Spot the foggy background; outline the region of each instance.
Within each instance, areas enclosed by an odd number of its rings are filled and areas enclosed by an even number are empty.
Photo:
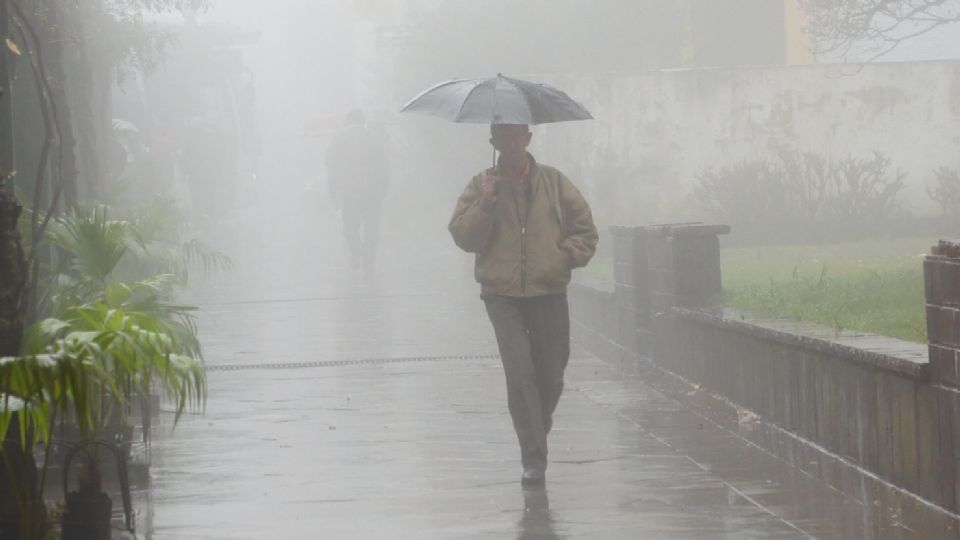
[[[955,236],[960,220],[960,190],[947,206],[930,192],[941,177],[955,176],[960,186],[960,27],[947,24],[864,66],[871,52],[854,48],[849,55],[813,55],[797,1],[786,0],[218,0],[207,9],[151,16],[146,21],[170,37],[152,69],[127,71],[115,81],[109,105],[118,150],[105,200],[127,202],[169,191],[187,207],[191,233],[232,258],[232,271],[193,278],[185,301],[202,306],[199,316],[205,355],[212,367],[484,354],[489,363],[445,364],[444,376],[468,388],[474,402],[506,403],[486,394],[501,381],[494,339],[473,276],[473,257],[456,249],[446,225],[465,183],[492,162],[488,127],[399,114],[401,106],[441,80],[505,75],[553,84],[590,109],[596,120],[535,126],[531,151],[537,160],[565,171],[589,201],[602,236],[598,256],[573,279],[613,278],[609,226],[699,221],[732,225],[723,247],[772,245],[791,256],[795,246],[851,240]],[[376,459],[393,447],[348,439],[328,418],[355,418],[341,394],[366,395],[369,426],[379,430],[380,415],[417,429],[393,459],[408,459],[406,473],[444,499],[429,453],[462,436],[460,414],[477,414],[454,384],[438,399],[433,369],[401,365],[386,373],[376,368],[358,378],[318,370],[307,377],[279,370],[215,376],[217,410],[178,429],[157,459],[157,471],[175,471],[157,486],[158,522],[173,532],[198,522],[196,500],[181,496],[182,485],[204,488],[229,479],[258,492],[274,457],[287,455],[296,468],[274,478],[265,505],[240,502],[269,526],[272,511],[298,512],[283,497],[313,499],[318,477],[334,489],[370,465],[350,460],[374,456],[376,487],[394,462]],[[329,195],[326,159],[329,148],[355,107],[389,140],[390,181],[383,205],[377,264],[371,273],[351,268],[339,211]],[[428,407],[457,402],[442,422],[417,424],[411,419]],[[512,449],[513,439],[503,410],[481,413]],[[228,435],[235,426],[254,425],[257,446],[240,448]],[[609,449],[636,435],[610,417]],[[205,517],[231,524],[236,508],[224,504]],[[190,160],[203,160],[209,173],[186,178]],[[193,459],[223,460],[193,476]],[[304,445],[304,432],[320,440],[341,436],[337,444]],[[313,517],[343,512],[328,504]],[[180,441],[196,442],[199,450],[181,450]],[[420,446],[418,437],[444,444]],[[389,501],[396,490],[376,493]],[[579,489],[567,494],[578,505]]]
[[[730,219],[705,209],[690,192],[700,175],[750,158],[774,156],[786,149],[799,153],[814,151],[829,159],[869,158],[875,150],[890,156],[890,170],[907,172],[897,211],[919,216],[936,214],[937,206],[925,192],[935,167],[957,165],[952,151],[957,138],[949,86],[956,77],[950,60],[960,53],[959,33],[949,25],[912,40],[867,68],[847,69],[844,64],[864,57],[815,58],[808,50],[801,17],[792,1],[749,0],[737,2],[611,1],[588,5],[578,0],[507,2],[369,0],[316,2],[290,0],[270,3],[235,0],[218,2],[187,24],[182,16],[165,15],[157,21],[185,35],[152,77],[168,77],[175,89],[178,50],[189,49],[189,35],[214,36],[235,53],[256,94],[249,116],[259,142],[256,182],[242,174],[237,185],[235,219],[252,215],[314,219],[299,231],[333,243],[339,233],[335,213],[326,194],[325,150],[350,109],[357,106],[390,134],[393,178],[384,208],[384,249],[408,253],[407,243],[446,242],[445,224],[455,199],[468,179],[491,160],[485,126],[449,124],[438,120],[397,114],[400,107],[417,93],[442,80],[503,74],[554,83],[595,113],[596,121],[535,127],[532,151],[541,161],[564,169],[591,201],[599,225]],[[297,213],[254,210],[270,201],[273,209],[297,209]],[[917,60],[946,62],[917,68]],[[920,94],[930,88],[934,99]],[[887,66],[910,60],[901,68]]]

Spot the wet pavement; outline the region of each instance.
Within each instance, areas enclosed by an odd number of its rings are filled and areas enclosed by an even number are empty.
[[[209,370],[209,400],[204,414],[186,416],[171,432],[172,414],[163,414],[154,430],[150,494],[140,511],[142,533],[153,539],[474,538],[940,538],[956,536],[954,518],[838,463],[834,470],[850,479],[851,492],[844,492],[803,467],[792,465],[764,450],[755,440],[778,435],[749,418],[727,419],[715,399],[656,372],[625,374],[575,346],[551,439],[551,463],[544,489],[521,489],[519,453],[507,410],[505,389],[493,335],[471,276],[471,261],[439,237],[411,257],[390,257],[392,236],[388,229],[381,263],[372,278],[346,269],[339,250],[311,248],[323,235],[296,236],[291,221],[287,244],[246,229],[243,246],[234,245],[235,271],[203,282],[190,298],[202,306],[201,331]],[[830,460],[805,447],[802,461]]]

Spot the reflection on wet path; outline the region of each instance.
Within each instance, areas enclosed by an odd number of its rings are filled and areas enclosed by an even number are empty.
[[[955,519],[870,482],[854,470],[834,465],[809,447],[796,446],[792,464],[763,450],[754,440],[784,445],[760,426],[725,422],[706,398],[652,373],[628,376],[575,348],[551,440],[552,461],[544,490],[521,490],[518,449],[507,411],[502,371],[497,360],[487,357],[432,362],[356,363],[292,369],[210,371],[210,400],[205,414],[185,417],[172,433],[169,414],[160,418],[153,450],[150,539],[387,538],[391,539],[508,538],[955,538]],[[203,306],[201,329],[209,365],[226,365],[496,354],[496,346],[476,291],[469,281],[470,261],[440,241],[413,257],[384,257],[376,275],[366,277],[349,272],[335,260],[317,265],[314,252],[266,244],[256,257],[238,260],[238,271],[206,283],[193,297]],[[844,493],[824,482],[807,465],[814,464],[846,478]],[[289,256],[280,267],[260,254],[278,255],[285,248]]]
[[[551,514],[547,489],[541,488],[523,489],[524,513],[518,526],[518,540],[553,540],[559,538],[553,528],[553,520]]]

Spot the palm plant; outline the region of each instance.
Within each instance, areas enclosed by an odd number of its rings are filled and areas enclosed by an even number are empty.
[[[229,270],[232,266],[231,260],[223,254],[211,248],[195,238],[183,240],[186,235],[187,216],[174,198],[161,196],[136,209],[127,219],[136,235],[129,244],[130,256],[123,260],[119,271],[120,275],[137,277],[160,274],[172,274],[176,276],[180,285],[188,285],[191,269],[200,268],[205,275],[217,271]]]
[[[85,211],[74,211],[52,221],[47,238],[57,254],[58,270],[49,277],[42,308],[46,317],[30,326],[24,337],[20,356],[0,358],[0,436],[6,434],[16,418],[21,446],[31,451],[39,441],[50,442],[55,424],[66,420],[76,426],[82,443],[99,440],[113,421],[125,422],[125,412],[134,399],[158,387],[176,403],[176,420],[189,407],[202,407],[207,391],[192,307],[172,302],[176,286],[186,284],[187,269],[198,260],[209,267],[228,268],[230,259],[196,242],[177,244],[179,231],[169,224],[177,219],[161,211],[143,212],[128,220],[109,220],[106,206]],[[87,455],[87,472],[99,497],[99,476],[96,455]],[[43,485],[50,447],[48,443],[39,485]]]
[[[147,205],[133,211],[131,216],[125,219],[109,219],[107,206],[100,206],[87,210],[70,212],[52,222],[48,235],[50,242],[63,256],[60,271],[51,273],[51,281],[46,288],[48,295],[41,300],[42,311],[55,313],[64,306],[74,305],[92,299],[114,282],[145,280],[160,275],[175,276],[165,297],[171,297],[173,285],[188,285],[190,268],[199,267],[206,273],[231,269],[232,263],[228,257],[195,239],[183,240],[185,219],[175,201],[168,198],[158,198]]]

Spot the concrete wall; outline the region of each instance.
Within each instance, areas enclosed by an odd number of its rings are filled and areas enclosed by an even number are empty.
[[[758,414],[765,421],[778,426],[939,505],[954,509],[954,478],[940,475],[948,467],[952,469],[953,454],[940,439],[938,390],[927,382],[926,347],[877,338],[875,342],[856,334],[824,335],[815,331],[804,333],[799,329],[785,329],[744,315],[729,313],[708,314],[693,310],[676,310],[669,324],[662,325],[659,337],[662,353],[654,357],[659,366],[695,382]]]
[[[906,63],[877,63],[857,68],[825,65],[755,68],[673,70],[638,73],[549,76],[549,80],[586,105],[594,114],[596,121],[538,126],[535,147],[544,162],[557,165],[585,186],[608,223],[650,223],[670,219],[708,218],[688,210],[689,202],[684,199],[691,181],[704,167],[716,167],[769,154],[785,146],[835,157],[869,157],[874,149],[888,155],[896,166],[909,173],[904,199],[916,210],[935,208],[922,189],[932,178],[931,171],[941,166],[960,166],[960,61]]]
[[[650,363],[756,414],[761,419],[809,443],[811,449],[827,451],[937,505],[957,512],[960,505],[960,396],[960,245],[943,242],[925,262],[931,344],[927,345],[801,324],[768,321],[712,306],[720,285],[717,235],[728,232],[724,227],[684,226],[614,228],[616,269],[614,291],[577,284],[570,289],[575,338],[589,349],[628,372]],[[781,446],[767,449],[806,471],[808,457],[789,453]]]

